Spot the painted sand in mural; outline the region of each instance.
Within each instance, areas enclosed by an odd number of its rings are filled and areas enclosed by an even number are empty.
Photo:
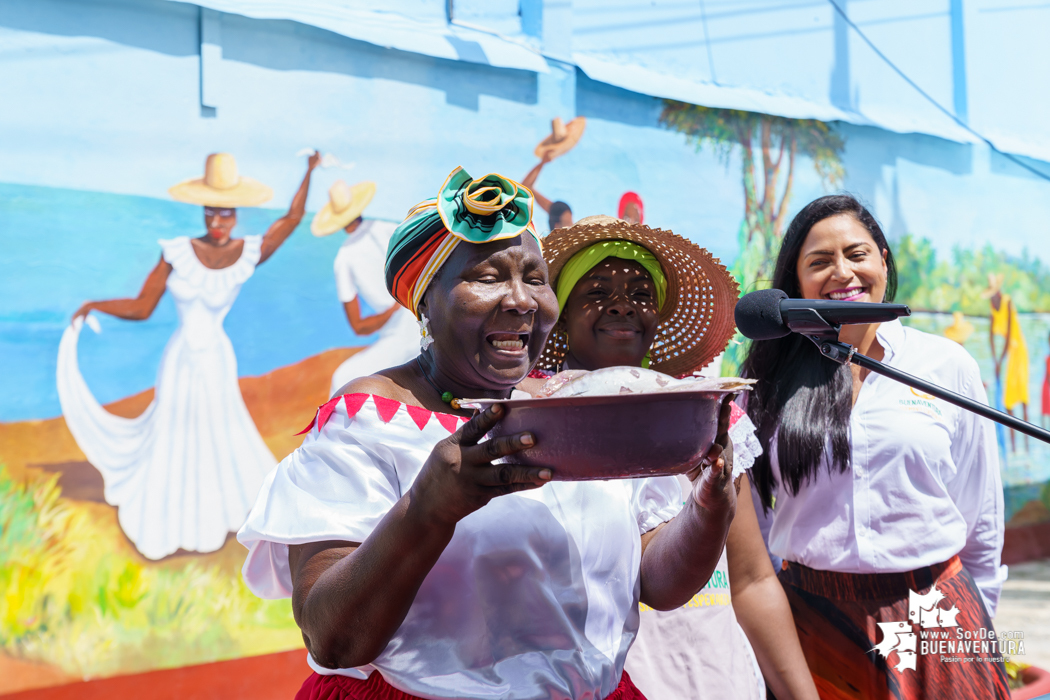
[[[593,214],[613,214],[672,229],[721,255],[746,290],[762,287],[790,216],[812,197],[844,188],[871,202],[892,238],[902,280],[897,299],[917,311],[909,323],[958,341],[979,361],[991,400],[1018,416],[1050,426],[1050,247],[1029,245],[1045,236],[1049,187],[975,146],[845,124],[667,102],[597,82],[576,70],[543,74],[409,54],[297,25],[225,15],[224,103],[201,104],[197,28],[215,28],[190,4],[126,3],[169,19],[178,31],[150,33],[126,17],[83,18],[75,29],[26,11],[8,32],[29,52],[50,40],[62,50],[57,64],[25,79],[59,73],[71,114],[104,100],[92,94],[77,103],[72,86],[91,80],[65,59],[67,43],[96,51],[88,68],[154,95],[156,113],[97,81],[89,84],[109,102],[83,124],[62,127],[62,154],[25,177],[6,169],[0,191],[0,349],[5,381],[0,397],[0,692],[302,647],[288,601],[262,601],[249,593],[239,578],[245,551],[232,537],[268,468],[295,448],[316,407],[352,378],[415,356],[419,338],[414,319],[386,294],[381,263],[390,233],[405,211],[456,166],[520,176],[537,191],[536,225],[542,230]],[[998,431],[1009,524],[1050,521],[1050,449],[1008,430]],[[105,63],[116,48],[176,81],[161,95]],[[722,359],[722,373],[735,373],[742,346],[734,344]],[[5,161],[31,162],[37,155],[2,145]],[[138,27],[127,37],[111,28]]]

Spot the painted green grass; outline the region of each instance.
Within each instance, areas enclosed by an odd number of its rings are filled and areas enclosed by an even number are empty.
[[[194,664],[296,648],[302,644],[288,601],[262,601],[249,592],[238,575],[192,561],[181,567],[146,564],[115,552],[108,535],[85,512],[61,497],[54,477],[17,484],[0,465],[0,650],[11,656],[51,664],[71,674],[89,678]]]

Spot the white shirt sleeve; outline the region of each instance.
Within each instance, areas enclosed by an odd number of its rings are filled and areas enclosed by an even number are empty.
[[[632,507],[639,529],[639,534],[644,534],[676,516],[683,508],[683,492],[676,476],[659,476],[631,480],[632,492]]]
[[[345,303],[354,300],[358,295],[358,289],[355,283],[348,251],[341,248],[337,254],[335,259],[334,266],[337,294],[340,302]]]
[[[732,476],[735,481],[746,471],[752,468],[758,457],[764,452],[757,435],[756,427],[741,406],[735,401],[729,433],[733,446],[734,460]]]
[[[1003,583],[1007,577],[1007,567],[1000,564],[1004,538],[1004,503],[994,423],[969,411],[962,411],[951,446],[952,456],[957,468],[956,475],[945,485],[967,524],[966,544],[959,555],[963,564],[975,580],[990,615],[994,616]],[[968,361],[961,370],[960,393],[987,406],[987,396],[975,361],[967,357]]]
[[[288,545],[331,540],[363,542],[400,497],[400,487],[393,463],[384,458],[384,449],[376,446],[353,420],[345,429],[331,422],[324,430],[311,432],[301,447],[286,458],[268,475],[247,521],[238,534],[238,540],[250,550],[242,571],[249,588],[261,598],[291,597],[292,584],[288,563]]]

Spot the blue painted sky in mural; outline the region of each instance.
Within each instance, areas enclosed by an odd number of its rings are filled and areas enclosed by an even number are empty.
[[[0,361],[4,375],[4,391],[0,393],[0,421],[50,417],[61,413],[54,384],[58,342],[73,312],[86,300],[134,296],[161,255],[156,239],[202,234],[200,207],[140,197],[0,184],[4,215],[0,223],[0,240],[4,240],[4,254],[0,260],[0,298],[6,300],[0,313]],[[307,220],[276,254],[246,282],[224,325],[236,352],[240,376],[258,375],[333,347],[367,344],[372,338],[353,336],[336,296],[332,264],[342,236],[317,238],[309,234]],[[141,322],[124,321],[98,313],[103,333],[83,332],[80,343],[80,368],[96,397],[104,404],[153,387],[162,349],[178,324],[173,303],[166,294],[151,319]],[[263,209],[241,209],[235,235],[260,234],[283,212]],[[31,292],[24,288],[27,272],[37,282]]]

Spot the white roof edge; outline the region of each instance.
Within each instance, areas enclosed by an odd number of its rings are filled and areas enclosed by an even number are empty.
[[[969,132],[942,115],[924,123],[917,123],[913,120],[896,118],[896,115],[874,115],[842,110],[831,105],[795,96],[771,93],[752,88],[715,85],[663,74],[641,66],[619,63],[602,56],[585,53],[573,53],[574,62],[592,79],[651,96],[676,100],[709,107],[744,110],[797,119],[814,119],[822,121],[840,121],[857,125],[877,127],[898,133],[924,133],[960,143],[973,143],[980,141]]]
[[[433,21],[421,21],[398,13],[335,7],[326,2],[314,0],[168,0],[194,5],[221,12],[240,15],[254,19],[290,20],[379,46],[451,60],[457,60],[548,74],[550,69],[542,55],[527,45],[496,34],[462,26]]]

